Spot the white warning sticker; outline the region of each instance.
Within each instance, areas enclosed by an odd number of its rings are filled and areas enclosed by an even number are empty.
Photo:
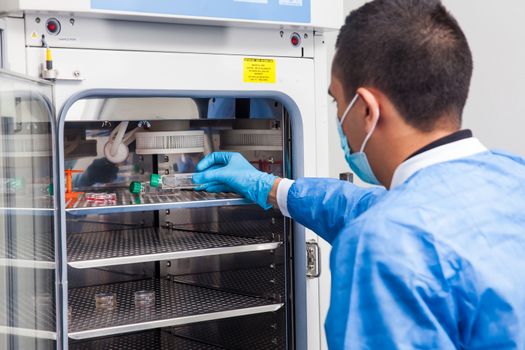
[[[303,6],[303,0],[279,0],[279,5],[288,6]]]

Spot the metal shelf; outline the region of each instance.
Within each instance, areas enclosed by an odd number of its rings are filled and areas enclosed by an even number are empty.
[[[276,266],[275,268],[265,267],[215,272],[175,276],[170,276],[174,281],[194,285],[215,288],[236,293],[247,294],[263,297],[271,297],[275,294],[285,296],[285,279],[283,266]]]
[[[157,330],[155,331],[149,331],[114,337],[110,337],[101,339],[78,342],[71,342],[69,346],[69,350],[142,350],[146,349],[165,350],[183,349],[200,350],[218,350],[225,349],[210,345],[188,339],[176,336],[165,330]]]
[[[68,264],[72,267],[81,269],[117,265],[185,258],[277,249],[282,242],[274,242],[267,238],[259,238],[239,237],[168,229],[146,228],[135,228],[132,229],[70,234],[67,241]]]
[[[190,208],[241,205],[253,204],[253,203],[234,194],[228,193],[212,193],[180,190],[178,191],[167,191],[160,194],[153,193],[141,195],[139,202],[136,202],[136,197],[130,193],[127,189],[107,189],[108,192],[116,193],[117,200],[115,205],[97,207],[91,202],[86,201],[84,195],[80,195],[76,203],[68,202],[66,212],[72,215],[107,214],[126,211],[127,212],[157,210],[179,208]]]
[[[18,267],[36,269],[55,269],[54,255],[53,253],[54,249],[52,240],[44,239],[45,235],[35,240],[35,238],[32,234],[22,235],[16,235],[16,242],[11,242],[11,246],[5,246],[6,242],[4,235],[0,233],[0,266]],[[52,237],[52,235],[48,233],[47,237]],[[12,245],[16,243],[14,247]]]
[[[162,279],[160,280],[146,280],[74,289],[69,290],[69,304],[72,309],[72,317],[69,323],[69,337],[73,339],[84,339],[165,327],[181,325],[246,315],[277,311],[282,307],[283,303],[273,303],[265,299],[246,296],[183,284]],[[115,292],[117,301],[115,309],[102,311],[95,308],[94,295],[99,292]],[[136,290],[155,290],[155,306],[147,308],[135,308],[133,294]]]

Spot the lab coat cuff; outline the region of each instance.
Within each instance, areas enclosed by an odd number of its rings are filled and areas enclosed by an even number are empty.
[[[277,203],[282,214],[286,217],[290,217],[290,214],[288,210],[288,194],[291,187],[294,183],[295,181],[287,179],[282,179],[279,184],[277,190]]]

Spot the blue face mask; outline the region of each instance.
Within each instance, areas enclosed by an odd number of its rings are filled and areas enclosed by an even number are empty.
[[[373,133],[377,124],[379,117],[370,131],[365,138],[359,152],[352,152],[342,126],[347,116],[360,95],[356,94],[343,114],[342,118],[337,124],[342,148],[347,162],[354,173],[364,182],[374,185],[380,185],[380,182],[378,181],[371,168],[364,150],[368,141]]]

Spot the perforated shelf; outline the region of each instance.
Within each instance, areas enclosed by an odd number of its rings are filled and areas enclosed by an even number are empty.
[[[67,241],[68,259],[69,265],[75,268],[88,268],[154,261],[236,253],[276,249],[282,244],[265,237],[256,238],[232,236],[166,229],[148,228],[136,228],[123,230],[70,234]]]
[[[149,331],[119,336],[79,342],[71,342],[69,346],[69,350],[142,350],[146,349],[165,350],[183,349],[188,350],[221,350],[222,348],[210,345],[184,338],[175,336],[166,330],[159,330],[155,331]]]
[[[239,317],[196,324],[146,331],[130,334],[80,341],[71,341],[69,346],[70,350],[134,350],[155,349],[162,350],[185,349],[197,350],[242,349],[270,350],[285,349],[285,331],[282,314],[266,313],[261,315]]]
[[[277,311],[284,305],[280,303],[274,303],[264,299],[246,296],[210,289],[173,282],[165,279],[159,280],[146,280],[74,289],[69,290],[69,304],[72,308],[72,317],[69,321],[69,337],[73,339],[84,339],[165,327],[173,326],[246,315]],[[100,292],[113,292],[116,296],[116,307],[112,310],[99,310],[95,309],[94,294]],[[155,290],[155,305],[150,307],[135,307],[133,293],[139,290]]]
[[[190,208],[237,205],[254,204],[253,203],[234,194],[228,193],[212,193],[193,191],[179,190],[167,191],[160,193],[151,193],[140,195],[138,198],[130,193],[127,189],[107,189],[106,192],[115,193],[117,198],[115,205],[97,206],[92,202],[86,200],[85,195],[80,195],[77,201],[69,201],[66,205],[67,207],[66,212],[73,215],[106,214],[127,211],[125,212],[156,210],[176,208]]]

